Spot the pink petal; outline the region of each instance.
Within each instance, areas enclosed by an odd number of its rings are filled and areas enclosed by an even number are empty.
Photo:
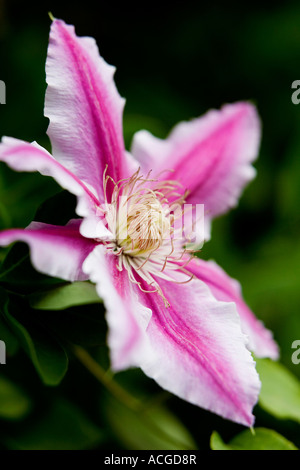
[[[28,244],[30,248],[32,265],[39,271],[50,276],[57,277],[68,281],[85,280],[89,278],[82,272],[82,264],[91,251],[95,248],[95,242],[81,237],[79,230],[80,220],[74,220],[69,222],[66,226],[56,226],[35,222],[31,223],[27,229],[13,229],[0,232],[0,246],[6,246],[16,241],[22,241]]]
[[[199,279],[205,282],[216,299],[225,302],[235,302],[239,314],[241,319],[241,323],[242,331],[249,337],[249,349],[254,352],[257,357],[269,357],[273,359],[278,359],[279,352],[278,347],[274,340],[271,332],[265,328],[262,322],[258,320],[246,304],[243,299],[239,283],[228,276],[217,264],[212,261],[208,262],[198,259],[194,259],[188,266],[189,271],[195,275]]]
[[[125,154],[122,130],[122,117],[124,101],[119,95],[115,86],[113,78],[115,68],[107,64],[100,55],[94,39],[87,37],[77,37],[73,26],[67,25],[61,20],[52,21],[46,68],[47,81],[48,85],[46,93],[45,114],[50,120],[48,132],[52,145],[53,155],[80,179],[94,188],[101,199],[103,192],[103,173],[107,164],[107,173],[116,180],[121,179],[126,171]]]
[[[80,198],[78,215],[84,216],[88,214],[92,208],[99,206],[99,202],[91,190],[67,169],[54,159],[50,153],[36,143],[31,144],[14,138],[7,137],[3,137],[0,147],[0,160],[6,163],[13,169],[17,171],[32,172],[37,171],[46,176],[50,176],[54,178],[60,186],[69,191]]]
[[[133,139],[132,153],[141,164],[144,173],[151,169],[154,175],[166,169],[161,178],[166,179],[170,178],[178,181],[183,185],[183,190],[188,189],[190,193],[187,199],[187,203],[204,204],[207,221],[214,217],[219,215],[236,205],[244,186],[255,176],[255,171],[251,164],[257,157],[260,139],[260,123],[255,107],[248,103],[241,102],[224,106],[220,111],[212,110],[200,118],[178,124],[166,140],[157,139],[145,131],[138,132]]]
[[[180,285],[160,280],[160,286],[171,307],[166,308],[162,299],[158,294],[139,294],[143,299],[145,306],[152,310],[152,317],[146,331],[151,347],[146,359],[140,361],[140,365],[146,374],[154,379],[165,389],[190,402],[243,425],[251,426],[254,420],[252,410],[258,398],[260,383],[251,354],[245,346],[246,338],[241,332],[239,318],[234,304],[217,301],[212,295],[206,285],[198,280],[193,280],[189,283]]]
[[[108,342],[110,349],[112,366],[113,370],[118,371],[133,366],[138,366],[140,360],[146,354],[147,348],[147,343],[145,333],[151,314],[150,310],[138,302],[137,296],[132,290],[132,286],[128,278],[128,273],[124,270],[120,272],[117,268],[118,258],[111,254],[109,254],[103,246],[98,246],[89,256],[83,265],[83,269],[91,281],[96,283],[97,292],[104,302],[107,312],[107,321],[109,328]]]

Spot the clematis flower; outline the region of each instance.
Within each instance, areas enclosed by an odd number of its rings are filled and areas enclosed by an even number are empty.
[[[19,240],[29,244],[32,263],[38,271],[70,281],[89,280],[95,283],[99,294],[106,306],[112,370],[118,371],[130,367],[139,367],[165,389],[190,402],[243,425],[251,426],[254,421],[252,410],[258,399],[260,382],[250,350],[260,357],[267,356],[275,359],[279,353],[271,333],[255,317],[243,300],[239,284],[213,262],[207,262],[195,257],[189,234],[179,234],[179,221],[184,218],[190,226],[197,203],[204,205],[204,238],[209,238],[211,220],[235,206],[244,187],[256,174],[251,164],[258,154],[260,138],[260,123],[255,107],[246,101],[224,106],[220,111],[212,110],[200,118],[178,124],[166,140],[158,139],[146,131],[140,131],[134,137],[130,154],[125,150],[122,131],[122,117],[124,101],[118,94],[113,78],[115,69],[101,58],[94,40],[88,37],[77,37],[73,27],[55,18],[52,23],[46,67],[47,83],[45,113],[50,122],[48,130],[53,156],[37,144],[4,137],[0,146],[0,159],[16,171],[36,171],[54,178],[62,187],[77,196],[77,220],[71,220],[65,227],[34,222],[25,229],[13,229],[0,232],[0,245],[5,246]]]

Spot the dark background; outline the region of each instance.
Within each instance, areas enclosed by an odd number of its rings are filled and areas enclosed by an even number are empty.
[[[300,188],[300,107],[291,103],[292,82],[300,78],[300,5],[298,1],[250,3],[246,6],[239,2],[123,2],[119,4],[104,2],[41,2],[37,5],[26,2],[0,0],[0,79],[6,82],[6,104],[0,106],[0,135],[9,135],[29,141],[37,140],[40,144],[50,149],[46,134],[47,120],[42,116],[45,87],[45,63],[50,23],[48,11],[76,27],[77,35],[94,36],[104,59],[117,67],[115,78],[120,94],[125,97],[124,132],[127,149],[135,131],[144,128],[163,138],[177,122],[199,116],[208,109],[239,100],[253,100],[256,104],[263,124],[263,137],[259,158],[256,163],[257,177],[245,191],[237,209],[214,222],[211,242],[204,246],[202,254],[205,259],[213,258],[232,276],[241,282],[246,300],[258,317],[272,330],[281,350],[281,362],[300,378],[300,366],[291,363],[291,343],[300,337],[300,248],[299,241],[300,219],[299,212]],[[56,184],[35,174],[16,174],[0,163],[0,229],[25,225],[30,222],[41,202],[58,191]],[[188,423],[193,431],[193,407],[182,408],[177,403],[179,416],[186,413]],[[199,412],[199,419],[208,416]],[[230,434],[230,426],[224,430]]]

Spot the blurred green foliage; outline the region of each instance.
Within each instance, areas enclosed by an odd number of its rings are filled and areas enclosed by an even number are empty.
[[[212,240],[205,245],[201,254],[206,259],[214,258],[231,276],[241,281],[245,299],[256,314],[273,332],[281,350],[281,362],[293,375],[297,385],[285,387],[286,379],[276,370],[277,382],[273,383],[274,375],[262,365],[261,372],[270,396],[269,409],[264,406],[264,400],[255,408],[256,424],[260,428],[254,444],[248,431],[241,437],[234,438],[243,428],[161,392],[160,388],[137,370],[119,373],[115,380],[139,397],[154,398],[161,403],[148,411],[161,431],[148,429],[140,414],[109,402],[103,388],[73,357],[68,348],[69,342],[91,347],[92,354],[105,369],[109,365],[105,341],[106,329],[102,306],[96,303],[92,287],[78,286],[81,295],[86,295],[90,308],[80,306],[75,300],[70,306],[64,295],[73,286],[33,273],[25,247],[0,251],[0,284],[0,332],[7,345],[8,364],[0,368],[0,448],[32,449],[137,448],[148,445],[152,448],[178,448],[178,442],[208,450],[213,430],[212,448],[231,445],[290,445],[277,432],[300,447],[299,420],[280,412],[283,403],[291,402],[298,417],[300,366],[291,362],[291,343],[300,337],[300,213],[300,107],[291,102],[291,83],[300,77],[300,5],[296,1],[242,4],[238,2],[173,2],[172,7],[153,2],[144,9],[128,2],[120,5],[89,1],[66,4],[51,2],[36,4],[1,0],[0,5],[0,79],[6,82],[6,105],[0,105],[0,134],[37,142],[51,150],[46,134],[47,120],[42,116],[45,87],[45,62],[50,22],[47,11],[76,26],[77,34],[95,36],[101,53],[108,62],[117,66],[116,81],[119,91],[127,100],[124,116],[124,135],[128,149],[135,131],[144,128],[163,138],[178,121],[192,118],[224,103],[247,99],[256,102],[263,126],[263,137],[259,159],[256,163],[257,177],[245,191],[237,209],[214,222]],[[60,188],[51,180],[36,174],[17,174],[0,163],[0,229],[27,225],[45,200],[58,194],[47,206],[49,217],[65,217],[74,209],[72,200],[64,199],[65,214],[58,214]],[[15,295],[22,298],[22,307],[14,307]],[[7,271],[7,260],[16,269]],[[13,293],[8,301],[4,288]],[[39,220],[43,220],[43,211],[39,210]],[[48,290],[47,298],[40,295]]]
[[[229,444],[224,444],[224,443],[218,433],[214,432],[211,438],[211,448],[214,450],[299,450],[293,444],[274,431],[272,430],[261,428],[257,428],[254,433],[248,430],[241,433],[231,440]]]

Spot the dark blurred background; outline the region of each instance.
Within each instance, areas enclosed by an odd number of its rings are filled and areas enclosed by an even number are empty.
[[[37,140],[40,144],[50,149],[46,134],[47,120],[42,116],[45,87],[45,63],[50,23],[48,11],[76,27],[77,34],[95,37],[104,60],[118,67],[115,78],[120,94],[127,99],[124,117],[124,132],[127,148],[135,131],[144,128],[163,138],[177,122],[199,116],[208,109],[239,100],[253,100],[256,104],[263,124],[263,137],[259,158],[256,163],[257,177],[246,189],[237,209],[214,222],[211,242],[204,246],[202,254],[205,259],[213,258],[232,276],[241,282],[246,300],[258,317],[272,330],[281,350],[281,361],[300,379],[300,366],[291,363],[292,341],[300,338],[300,217],[299,212],[300,190],[300,107],[291,103],[292,82],[300,78],[300,5],[298,1],[249,3],[233,2],[203,2],[175,1],[171,3],[157,2],[92,2],[88,0],[68,2],[45,1],[37,3],[0,0],[0,79],[6,83],[6,105],[0,105],[0,135],[9,135],[29,141]],[[16,174],[0,163],[0,229],[16,226],[24,226],[30,222],[41,202],[59,190],[55,183],[36,174]]]

